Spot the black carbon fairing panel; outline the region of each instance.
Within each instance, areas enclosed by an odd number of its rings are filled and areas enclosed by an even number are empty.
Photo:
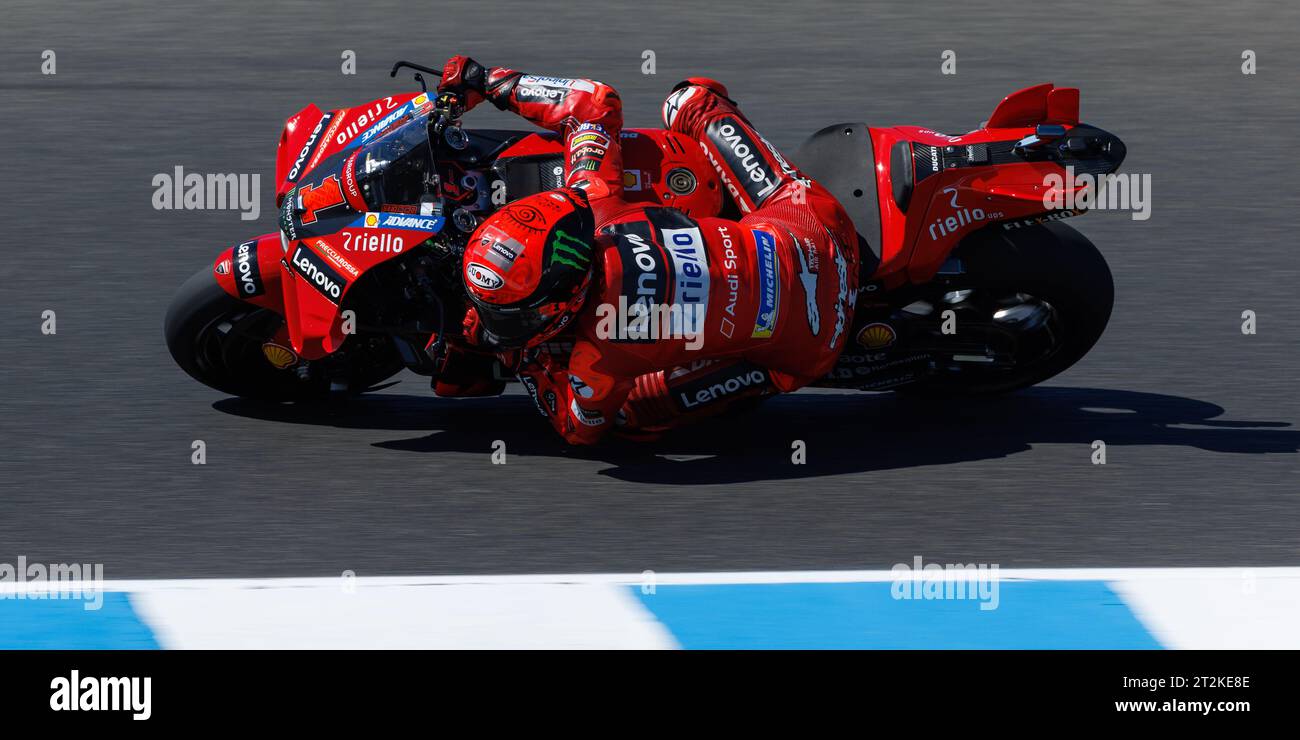
[[[491,160],[508,147],[534,132],[514,130],[480,129],[465,129],[468,139],[468,145],[463,153],[466,159],[471,159],[475,162],[486,162]]]
[[[878,263],[881,249],[880,215],[875,170],[875,155],[867,126],[862,123],[846,123],[829,126],[815,133],[794,152],[790,159],[806,175],[826,187],[840,202],[851,218],[860,237],[860,244],[870,248],[862,251],[863,263]]]
[[[505,200],[511,201],[533,194],[562,187],[564,176],[564,163],[563,156],[559,154],[547,154],[500,158],[492,166],[493,171],[500,180],[505,182]]]

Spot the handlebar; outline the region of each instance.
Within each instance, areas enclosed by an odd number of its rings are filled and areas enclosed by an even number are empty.
[[[441,92],[436,97],[431,129],[436,136],[445,136],[448,144],[458,149],[463,148],[464,135],[459,130],[458,121],[465,111],[464,101],[457,93]],[[404,60],[397,61],[390,71],[390,77],[395,77],[398,71],[404,67],[416,70],[414,78],[421,86],[423,92],[429,92],[423,74],[429,74],[441,79],[441,72],[426,66]],[[447,133],[450,128],[452,133]]]
[[[405,67],[417,70],[413,77],[421,86],[422,92],[428,93],[426,81],[422,73],[426,73],[434,75],[440,79],[441,74],[437,71],[428,67],[407,61],[402,60],[395,63],[390,72],[390,77],[395,77],[397,73],[401,68]]]
[[[398,70],[404,67],[414,69],[418,71],[431,74],[440,75],[441,73],[437,70],[415,63],[404,60],[401,60],[395,63],[390,73],[390,77],[395,77]]]

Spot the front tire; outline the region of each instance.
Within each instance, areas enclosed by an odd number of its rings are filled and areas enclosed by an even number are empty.
[[[1114,296],[1113,278],[1104,257],[1088,239],[1069,226],[1057,222],[1008,230],[995,226],[973,235],[954,252],[965,263],[966,273],[957,281],[978,296],[1029,296],[1050,311],[1051,345],[1040,355],[1009,367],[978,367],[942,368],[935,374],[896,390],[909,394],[946,397],[1000,394],[1039,384],[1072,366],[1094,346],[1104,331],[1112,311]]]
[[[274,337],[284,322],[279,314],[232,297],[218,285],[210,268],[195,274],[183,284],[169,306],[164,329],[168,348],[177,365],[194,379],[226,394],[267,401],[311,401],[342,397],[361,392],[398,372],[403,365],[389,343],[368,341],[363,352],[357,349],[363,338],[352,335],[338,352],[301,374],[294,369],[280,370],[271,365],[262,352],[262,344]]]

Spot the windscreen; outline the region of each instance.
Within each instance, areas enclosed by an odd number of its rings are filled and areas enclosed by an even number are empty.
[[[310,172],[290,193],[281,206],[280,224],[286,248],[289,242],[333,233],[356,222],[359,214],[368,212],[408,213],[413,215],[430,216],[440,213],[437,188],[432,182],[435,171],[427,130],[428,116],[420,116],[357,148],[351,148],[335,153]]]
[[[429,182],[433,169],[433,161],[428,135],[428,116],[419,116],[362,147],[355,164],[355,176],[365,202],[372,211],[395,210],[392,206],[416,206],[434,194]]]

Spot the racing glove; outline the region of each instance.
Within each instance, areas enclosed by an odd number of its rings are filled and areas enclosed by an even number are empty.
[[[440,93],[452,92],[460,96],[464,103],[464,111],[468,111],[484,100],[487,77],[487,69],[470,57],[463,55],[456,55],[446,61],[438,89]]]

